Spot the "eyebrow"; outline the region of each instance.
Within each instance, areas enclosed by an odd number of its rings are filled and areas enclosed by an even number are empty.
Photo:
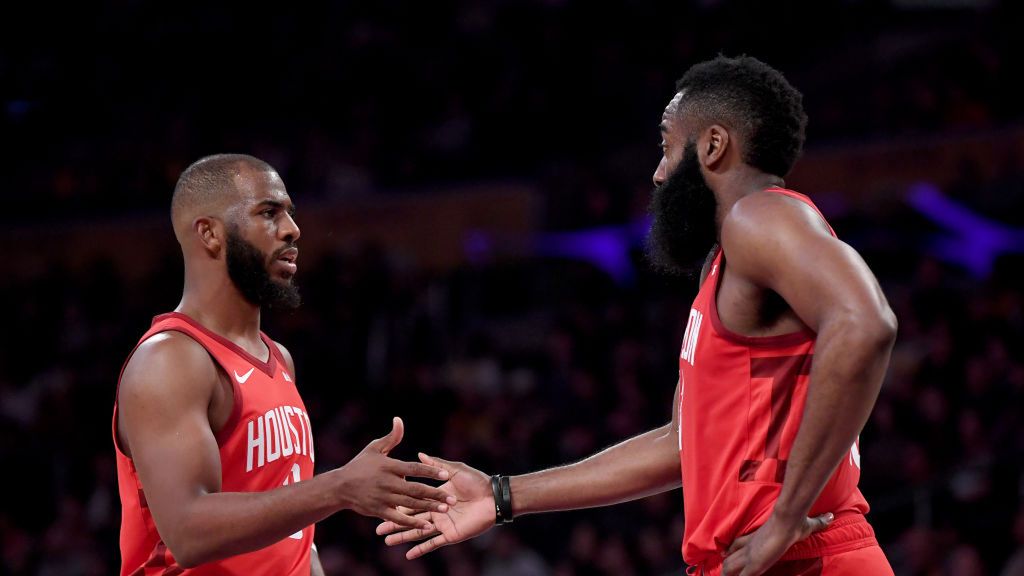
[[[262,207],[264,206],[281,209],[285,209],[285,203],[279,201],[273,200],[264,200],[258,203],[257,207]],[[289,214],[293,215],[295,212],[295,206],[293,203],[287,210]]]

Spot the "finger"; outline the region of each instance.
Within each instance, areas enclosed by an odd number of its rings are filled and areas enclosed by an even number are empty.
[[[395,494],[389,498],[391,504],[398,508],[404,508],[410,510],[415,513],[434,511],[444,513],[448,511],[448,504],[432,500],[416,498],[407,495]],[[413,515],[408,512],[404,512],[400,510],[399,512],[408,515]]]
[[[422,452],[418,452],[418,456],[421,462],[430,466],[442,468],[453,472],[454,463],[437,457],[430,456]]]
[[[391,431],[385,436],[371,442],[369,446],[381,453],[386,455],[400,443],[404,435],[404,424],[401,418],[394,417],[392,423],[393,425]]]
[[[383,521],[376,526],[375,532],[378,536],[382,536],[387,535],[402,529],[400,526],[391,521]]]
[[[444,502],[450,505],[454,505],[458,500],[443,489],[416,482],[408,481],[403,481],[401,485],[392,490],[393,493],[410,496],[416,498],[434,500],[438,502]]]
[[[733,554],[743,548],[747,543],[753,536],[753,533],[738,537],[729,547],[725,552],[725,555],[728,556]]]
[[[831,513],[827,513],[819,516],[807,519],[808,529],[808,535],[827,529],[834,519],[834,515]]]
[[[379,516],[385,520],[389,520],[400,526],[407,528],[418,528],[426,530],[433,530],[433,525],[425,518],[419,518],[403,514],[392,508],[388,508]]]
[[[739,562],[738,557],[732,556],[733,557],[726,558],[722,566],[722,576],[731,576],[739,572],[738,566]]]
[[[449,543],[444,535],[438,535],[425,542],[418,545],[409,550],[406,555],[407,559],[412,560],[422,556],[436,549],[444,546]]]
[[[399,464],[396,468],[396,473],[408,477],[430,478],[440,480],[448,480],[450,477],[450,472],[444,468],[418,463],[411,462],[397,461]]]
[[[390,520],[385,520],[376,526],[376,534],[381,536],[400,531],[419,528],[410,528],[406,526],[398,524]],[[418,520],[429,520],[430,514],[426,512],[415,513],[408,508],[398,507],[397,511],[402,514],[416,518]]]
[[[435,530],[429,531],[421,529],[411,529],[385,536],[385,544],[391,546],[419,541],[439,534],[435,526]]]

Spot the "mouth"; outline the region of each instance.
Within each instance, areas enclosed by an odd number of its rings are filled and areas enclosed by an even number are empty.
[[[294,247],[290,247],[280,252],[276,259],[276,263],[280,265],[286,272],[288,276],[294,275],[297,271],[297,267],[298,249]]]

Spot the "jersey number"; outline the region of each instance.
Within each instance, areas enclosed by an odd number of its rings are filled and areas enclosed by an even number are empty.
[[[300,465],[295,462],[292,467],[290,476],[286,476],[282,486],[286,486],[290,484],[298,483],[301,479]],[[301,539],[303,536],[301,529],[290,536],[291,539]]]
[[[809,375],[813,356],[808,354],[789,356],[750,358],[751,398],[749,428],[749,450],[747,458],[742,462],[739,473],[739,481],[744,482],[754,481],[783,483],[787,460],[780,458],[782,435],[791,414],[793,396],[798,384],[798,377]]]

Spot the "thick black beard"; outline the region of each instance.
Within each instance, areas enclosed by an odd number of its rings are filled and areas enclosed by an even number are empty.
[[[227,272],[232,281],[246,299],[257,306],[269,308],[295,309],[302,303],[298,287],[292,280],[285,282],[276,281],[271,276],[268,269],[275,258],[269,257],[242,237],[236,227],[229,227],[227,232],[226,255]]]
[[[653,221],[647,242],[647,258],[656,269],[670,274],[691,276],[700,270],[708,254],[717,241],[716,219],[717,199],[704,178],[697,156],[696,143],[691,141],[686,144],[681,162],[677,168],[662,185],[654,190],[649,208]]]

